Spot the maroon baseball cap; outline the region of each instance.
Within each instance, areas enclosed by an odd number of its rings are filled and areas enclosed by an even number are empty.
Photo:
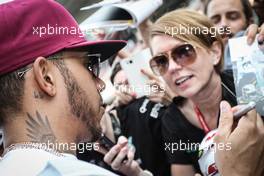
[[[39,56],[47,57],[61,50],[67,50],[86,51],[90,54],[101,54],[101,59],[102,61],[107,59],[115,54],[126,45],[126,41],[116,40],[87,41],[84,37],[77,23],[68,11],[60,4],[53,0],[12,0],[14,1],[7,2],[0,5],[0,40],[1,38],[0,47],[0,75],[2,75],[16,70],[33,62]]]

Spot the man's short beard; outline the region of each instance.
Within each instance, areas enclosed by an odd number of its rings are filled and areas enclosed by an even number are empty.
[[[70,103],[72,114],[81,119],[81,120],[88,125],[86,125],[90,134],[91,134],[91,140],[92,142],[98,140],[101,134],[101,127],[99,122],[97,122],[97,118],[95,117],[90,117],[95,115],[97,115],[92,113],[90,108],[89,103],[86,97],[88,97],[86,93],[79,85],[71,71],[67,68],[63,60],[57,60],[56,59],[55,64],[59,70],[64,79],[64,82],[67,90],[69,105]]]

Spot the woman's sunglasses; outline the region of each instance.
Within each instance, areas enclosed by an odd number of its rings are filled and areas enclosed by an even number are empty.
[[[173,61],[182,66],[185,66],[191,64],[195,61],[197,55],[196,54],[195,47],[190,44],[184,44],[172,49],[171,53],[171,57],[173,60]],[[165,74],[167,71],[169,67],[169,58],[168,54],[167,54],[163,53],[165,54],[160,54],[158,55],[153,57],[150,61],[150,66],[154,74],[161,76]]]

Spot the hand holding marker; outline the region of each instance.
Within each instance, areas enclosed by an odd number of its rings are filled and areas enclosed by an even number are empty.
[[[251,110],[255,108],[256,104],[255,102],[249,102],[249,103],[245,105],[236,112],[234,114],[234,120],[237,121],[244,115]]]

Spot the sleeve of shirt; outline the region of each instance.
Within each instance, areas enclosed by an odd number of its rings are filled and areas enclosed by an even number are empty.
[[[167,159],[170,164],[185,164],[187,165],[192,164],[192,158],[188,155],[184,149],[188,142],[182,137],[181,133],[183,133],[184,132],[177,127],[178,120],[177,115],[179,115],[179,113],[174,109],[178,108],[172,103],[168,108],[164,114],[162,118],[162,133],[164,144],[164,148],[166,153]]]

